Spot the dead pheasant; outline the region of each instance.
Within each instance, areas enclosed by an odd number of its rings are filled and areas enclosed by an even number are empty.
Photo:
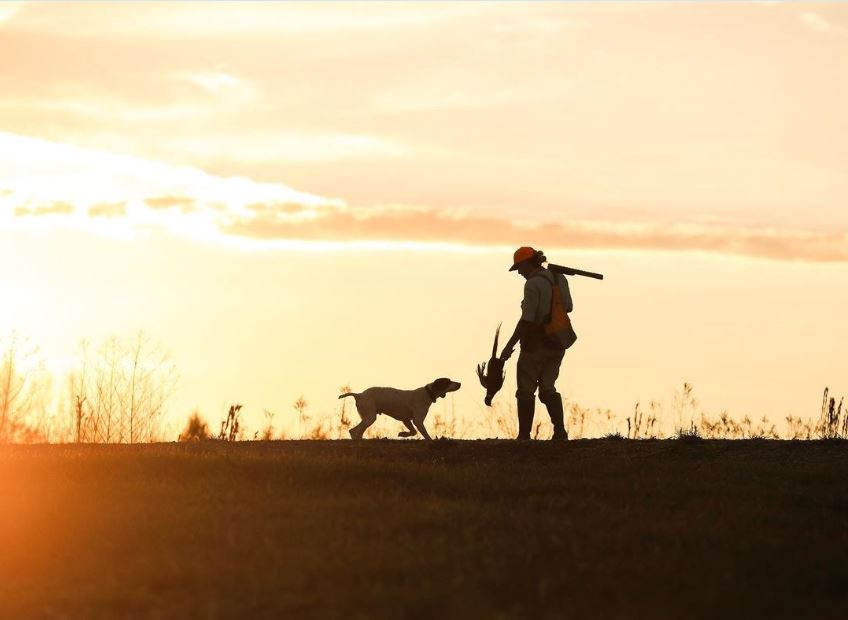
[[[491,358],[487,362],[477,365],[477,374],[482,386],[486,389],[486,395],[484,401],[487,406],[491,406],[492,400],[504,384],[505,374],[503,369],[505,361],[499,358],[497,353],[499,333],[501,325],[499,324],[496,330]]]

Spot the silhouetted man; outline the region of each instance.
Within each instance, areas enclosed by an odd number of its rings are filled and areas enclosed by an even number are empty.
[[[568,435],[565,429],[562,399],[555,386],[565,349],[560,343],[546,335],[544,325],[550,318],[553,286],[559,283],[565,312],[571,312],[573,305],[565,276],[555,274],[542,266],[548,260],[542,252],[529,247],[520,247],[514,254],[514,261],[510,271],[517,271],[525,280],[521,319],[517,323],[514,333],[504,347],[500,357],[503,361],[510,357],[515,346],[520,341],[521,347],[517,365],[517,388],[516,395],[519,426],[518,439],[530,439],[535,409],[535,393],[538,386],[540,401],[546,405],[554,430],[552,440],[568,440]]]

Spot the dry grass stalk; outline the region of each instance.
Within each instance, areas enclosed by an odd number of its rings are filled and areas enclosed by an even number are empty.
[[[229,409],[227,417],[222,421],[218,439],[228,441],[234,441],[242,438],[244,436],[240,432],[240,428],[239,415],[242,408],[242,404],[234,404]]]

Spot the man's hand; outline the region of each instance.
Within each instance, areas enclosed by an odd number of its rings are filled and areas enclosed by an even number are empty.
[[[519,342],[522,334],[526,328],[525,321],[519,320],[512,335],[505,345],[499,359],[505,362],[512,355],[514,348]]]

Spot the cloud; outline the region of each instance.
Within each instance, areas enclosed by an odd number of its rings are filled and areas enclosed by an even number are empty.
[[[90,206],[87,213],[91,217],[120,217],[127,214],[126,204],[123,202],[117,202],[115,203],[102,203]]]
[[[283,129],[250,134],[217,132],[213,135],[198,135],[171,138],[166,145],[169,151],[183,157],[204,159],[213,154],[232,156],[232,144],[239,144],[238,159],[242,162],[263,163],[284,161],[305,163],[402,157],[409,152],[404,144],[388,139],[366,135],[292,131]]]
[[[455,244],[483,247],[512,246],[526,244],[548,248],[695,251],[773,259],[825,262],[848,262],[848,233],[824,233],[766,228],[752,228],[652,222],[552,221],[519,222],[501,217],[489,217],[477,214],[397,207],[392,209],[349,208],[328,210],[310,219],[284,219],[269,213],[237,220],[221,229],[225,234],[261,240],[272,245],[274,241],[325,241],[344,242],[359,241]]]
[[[378,3],[373,5],[324,5],[261,3],[216,3],[201,9],[191,5],[169,4],[129,7],[119,2],[100,6],[75,5],[33,6],[19,27],[30,31],[55,32],[74,37],[99,36],[117,37],[142,36],[154,31],[161,37],[261,36],[266,35],[302,36],[331,35],[360,32],[369,33],[392,29],[412,30],[475,15],[483,9],[472,5],[407,5]]]
[[[186,74],[178,77],[212,93],[217,93],[224,90],[236,87],[240,83],[238,79],[228,73],[216,71],[201,72]]]
[[[194,209],[194,201],[192,198],[181,196],[160,196],[162,197],[145,198],[144,203],[148,206],[154,209],[166,209],[174,207],[179,207],[182,212],[187,213]]]
[[[237,115],[255,104],[259,94],[253,81],[235,76],[224,63],[211,68],[198,68],[160,73],[148,66],[134,68],[132,73],[121,74],[113,78],[108,88],[96,82],[102,77],[71,67],[60,75],[52,74],[57,68],[49,64],[45,69],[37,65],[44,60],[39,57],[37,61],[22,59],[22,64],[32,66],[32,71],[24,76],[11,76],[10,93],[0,100],[0,112],[12,117],[38,115],[60,118],[74,126],[75,121],[88,120],[100,129],[111,124],[121,127],[123,134],[127,132],[126,124],[172,124],[169,133],[201,120],[213,119],[220,125],[223,116]],[[32,78],[42,84],[32,92]]]
[[[507,37],[522,37],[537,44],[540,39],[558,36],[569,31],[584,31],[590,26],[586,20],[569,17],[555,17],[549,16],[541,16],[515,17],[508,21],[496,22],[491,27],[491,33],[498,35],[503,35]]]
[[[375,207],[349,206],[345,201],[297,191],[280,183],[260,183],[244,177],[218,177],[190,167],[178,167],[143,159],[84,149],[39,139],[0,133],[0,227],[33,227],[41,231],[65,226],[130,237],[142,231],[160,230],[192,239],[255,248],[284,247],[292,243],[350,244],[427,244],[490,248],[528,244],[545,248],[693,251],[784,260],[828,262],[848,262],[848,235],[846,231],[818,232],[780,228],[737,227],[705,222],[678,223],[653,221],[525,220],[479,213],[465,209],[435,209],[422,206],[392,205]]]
[[[74,212],[74,207],[66,202],[54,202],[33,207],[29,207],[23,206],[14,208],[16,217],[55,215],[66,215]]]
[[[0,6],[0,24],[11,20],[23,7],[23,3],[15,2],[3,2]]]
[[[220,228],[233,218],[248,217],[256,212],[247,206],[259,204],[290,204],[314,211],[325,205],[341,205],[340,201],[295,190],[280,183],[260,183],[244,177],[218,177],[189,166],[175,166],[141,158],[82,148],[41,139],[0,132],[0,187],[5,188],[0,198],[0,226],[32,228],[43,230],[59,227],[74,227],[126,237],[148,230],[163,230],[191,238],[215,240],[221,237]]]
[[[820,14],[812,12],[803,12],[798,15],[800,20],[805,26],[814,31],[826,33],[830,33],[844,35],[848,33],[848,29],[844,26],[830,22]]]
[[[287,203],[257,203],[246,205],[246,209],[261,215],[299,214],[310,212],[304,206],[296,203]]]

